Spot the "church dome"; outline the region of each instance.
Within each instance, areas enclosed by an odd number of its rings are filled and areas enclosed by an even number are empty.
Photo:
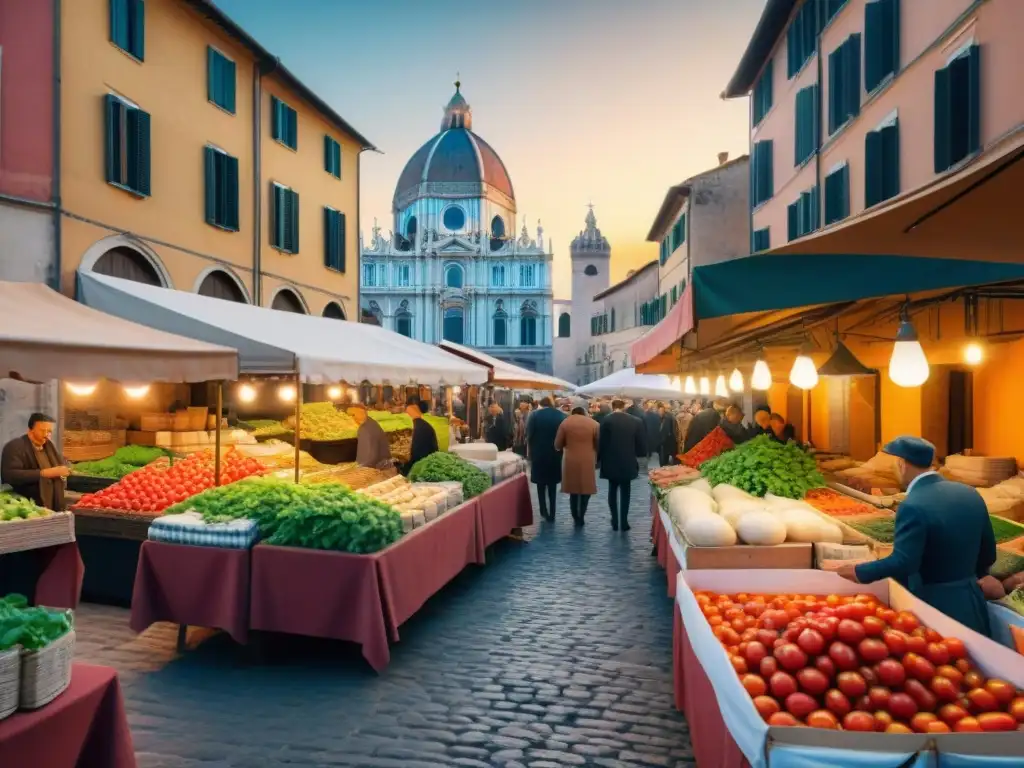
[[[396,187],[393,203],[396,211],[404,208],[416,199],[438,195],[449,196],[485,196],[488,187],[502,194],[515,210],[515,195],[507,169],[496,151],[484,140],[472,131],[472,110],[460,91],[460,83],[456,82],[456,91],[445,108],[441,131],[417,150],[403,169]]]

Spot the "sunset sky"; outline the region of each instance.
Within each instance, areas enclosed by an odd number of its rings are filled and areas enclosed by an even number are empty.
[[[391,201],[398,175],[413,152],[439,130],[442,108],[452,94],[456,72],[461,73],[462,91],[474,111],[474,130],[500,153],[515,187],[520,227],[525,214],[532,236],[539,218],[555,248],[555,297],[569,297],[569,243],[582,226],[588,200],[594,204],[599,225],[613,245],[612,281],[657,256],[657,247],[644,239],[667,187],[714,165],[718,151],[743,154],[748,148],[746,100],[724,102],[718,97],[734,70],[766,0],[472,0],[216,0],[219,5],[385,153],[363,155],[361,227],[367,237],[375,216],[386,233],[391,227]]]

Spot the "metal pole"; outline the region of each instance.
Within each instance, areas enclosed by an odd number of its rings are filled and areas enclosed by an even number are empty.
[[[221,418],[223,403],[223,380],[217,381],[215,424],[215,487],[221,485],[221,453],[222,441]]]
[[[301,425],[302,386],[299,372],[295,371],[295,387],[296,391],[295,406],[294,458],[295,463],[294,474],[295,483],[298,484],[300,479]]]

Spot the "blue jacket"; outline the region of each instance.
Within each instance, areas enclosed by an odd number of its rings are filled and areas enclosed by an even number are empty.
[[[919,479],[897,510],[893,553],[889,557],[856,566],[857,579],[864,584],[891,577],[909,589],[915,576],[914,592],[917,596],[969,627],[987,634],[987,610],[976,580],[986,575],[996,558],[995,538],[985,502],[975,489],[963,484],[946,480],[937,474]]]

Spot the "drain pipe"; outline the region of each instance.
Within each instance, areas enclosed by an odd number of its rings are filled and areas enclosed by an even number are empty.
[[[53,207],[53,270],[49,282],[52,288],[60,293],[62,286],[62,209],[61,186],[61,101],[62,97],[61,82],[61,41],[62,37],[61,18],[61,0],[53,0],[52,7],[53,19],[52,50],[52,116],[51,121],[52,145],[51,199]]]
[[[261,142],[262,136],[261,126],[262,120],[262,65],[260,61],[256,61],[253,66],[253,227],[253,263],[252,298],[255,306],[262,306],[262,251],[262,241],[261,237],[263,229],[262,212]]]

